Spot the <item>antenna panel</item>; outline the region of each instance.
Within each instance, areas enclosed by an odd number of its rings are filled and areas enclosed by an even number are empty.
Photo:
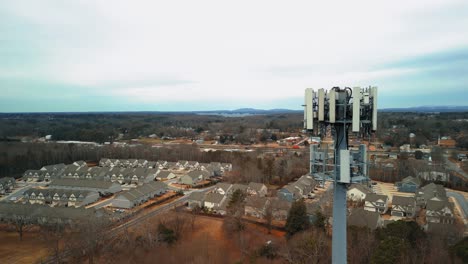
[[[340,177],[339,182],[344,183],[350,183],[350,151],[348,150],[340,150]]]
[[[329,122],[331,123],[335,123],[336,119],[336,91],[334,90],[330,90],[329,93]]]
[[[377,114],[378,110],[377,105],[377,94],[378,88],[376,87],[372,87],[371,90],[371,94],[373,98],[373,105],[372,122],[372,130],[375,131],[377,130]]]
[[[360,128],[360,105],[361,95],[361,91],[360,87],[355,87],[354,86],[352,95],[353,97],[353,107],[352,126],[352,131],[355,132],[359,132]]]
[[[314,92],[312,88],[307,88],[305,94],[306,100],[305,98],[306,109],[305,107],[306,125],[306,129],[309,130],[313,130],[313,102]]]
[[[325,100],[325,96],[324,89],[322,88],[318,90],[318,121],[324,121],[324,112]]]

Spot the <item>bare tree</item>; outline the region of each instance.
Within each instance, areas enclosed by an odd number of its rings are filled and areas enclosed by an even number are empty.
[[[267,227],[268,231],[268,234],[271,234],[272,225],[273,217],[273,207],[271,203],[269,201],[265,209],[264,219],[266,222]]]
[[[63,250],[61,244],[65,243],[67,236],[66,230],[66,226],[63,222],[59,221],[54,221],[40,225],[40,230],[41,238],[44,242],[44,243],[48,248],[56,263],[61,263],[61,254]]]
[[[28,210],[29,207],[23,206],[19,206],[18,208],[17,206],[17,211],[7,219],[8,222],[14,226],[16,231],[19,235],[20,241],[24,240],[23,239],[23,234],[25,230],[33,224],[33,220],[32,216],[28,215],[31,213]]]
[[[85,256],[90,264],[94,263],[94,259],[98,252],[108,239],[110,233],[106,230],[109,225],[109,220],[104,216],[99,217],[91,217],[80,221],[76,228],[76,232],[74,240],[70,244],[70,252],[74,253],[75,257],[81,258]]]

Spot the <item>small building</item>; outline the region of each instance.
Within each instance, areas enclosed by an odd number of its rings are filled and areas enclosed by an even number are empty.
[[[445,188],[441,185],[432,183],[430,183],[417,190],[415,198],[416,198],[417,205],[421,207],[421,208],[425,208],[428,201],[431,200],[439,201],[443,201],[448,199],[447,197]]]
[[[0,178],[0,194],[4,194],[10,191],[15,187],[16,183],[15,179],[11,177],[3,177],[5,178]]]
[[[255,196],[249,196],[246,198],[245,211],[245,215],[257,218],[263,218],[266,214],[267,205],[269,204],[269,201],[267,197]]]
[[[391,215],[394,216],[399,217],[412,218],[416,216],[416,201],[414,197],[406,197],[393,195],[392,204]]]
[[[232,193],[233,193],[237,190],[239,190],[246,194],[247,194],[248,186],[244,184],[240,184],[236,183],[235,185],[234,183],[230,189],[229,188],[228,195],[232,195]]]
[[[132,208],[145,202],[157,196],[164,194],[167,190],[167,186],[165,183],[158,181],[155,181],[142,185],[128,191],[122,193],[112,200],[112,204],[114,207],[125,208]]]
[[[107,181],[92,180],[72,179],[56,179],[50,183],[49,188],[63,189],[78,190],[82,190],[95,191],[103,194],[108,193],[114,193],[118,192],[122,190],[122,188],[120,184]]]
[[[426,209],[426,222],[436,223],[453,224],[454,222],[454,207],[453,203],[452,203],[447,200],[441,201],[434,200],[430,200],[427,202]]]
[[[216,193],[209,193],[205,196],[204,207],[205,207],[214,211],[216,211],[216,208],[220,207],[222,202],[226,199],[226,196]]]
[[[156,176],[156,179],[160,181],[163,181],[176,178],[176,175],[173,173],[169,171],[159,171]]]
[[[418,173],[418,177],[422,178],[427,181],[440,181],[445,182],[449,181],[449,174],[445,171],[423,171],[425,172],[420,172]]]
[[[192,209],[196,207],[197,206],[201,208],[204,206],[205,197],[205,193],[203,192],[192,192],[188,198],[187,203],[188,207]]]
[[[401,181],[395,183],[395,186],[399,192],[415,193],[418,188],[420,187],[421,183],[421,181],[417,178],[410,176],[408,176]]]
[[[270,203],[272,207],[272,213],[273,217],[275,220],[284,221],[286,220],[290,209],[292,205],[292,203],[286,200],[281,199],[276,197],[272,198],[270,198]]]
[[[305,175],[301,177],[296,181],[297,182],[291,183],[278,190],[277,194],[278,198],[291,202],[302,198],[307,198],[311,193],[315,187],[316,186],[316,182],[315,181],[312,177],[308,175]]]
[[[232,185],[233,184],[220,182],[215,185],[214,193],[215,192],[224,195],[228,194],[228,193],[232,187]]]
[[[366,195],[365,201],[364,210],[372,212],[377,212],[381,214],[385,214],[386,213],[388,209],[389,201],[388,196],[371,193]]]
[[[251,182],[248,184],[247,193],[248,195],[252,195],[257,196],[264,197],[267,195],[268,191],[267,187],[265,184],[259,183]]]
[[[92,191],[80,190],[58,189],[50,189],[30,188],[23,193],[24,198],[31,204],[48,204],[52,206],[57,206],[76,207],[85,206],[92,203],[96,202],[100,197],[97,191]]]
[[[362,184],[357,183],[357,184],[351,184],[347,191],[347,200],[358,202],[359,201],[364,201],[367,195],[373,192],[366,186]]]
[[[185,184],[191,186],[196,185],[196,184],[209,178],[209,174],[205,171],[201,171],[197,170],[196,171],[192,171],[188,173],[188,174],[181,177],[180,177],[179,181],[183,184]]]
[[[353,209],[348,217],[348,219],[347,223],[349,226],[366,227],[372,230],[374,230],[383,226],[383,222],[380,213],[376,212],[372,212],[367,210],[365,210],[362,208],[356,208],[354,209]]]

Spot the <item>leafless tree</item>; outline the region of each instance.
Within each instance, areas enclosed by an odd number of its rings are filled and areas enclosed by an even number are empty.
[[[108,231],[109,221],[104,215],[100,217],[91,217],[86,219],[82,219],[76,227],[76,231],[74,239],[70,244],[69,242],[70,250],[74,256],[79,258],[84,257],[88,259],[88,263],[93,264],[96,256],[101,248],[105,243],[108,239],[110,234]]]
[[[268,234],[271,234],[272,225],[273,217],[273,207],[271,203],[269,201],[265,209],[264,219],[266,222],[267,227],[268,231]]]
[[[53,256],[56,263],[61,263],[61,254],[63,250],[62,244],[66,243],[66,239],[68,238],[68,234],[66,228],[66,224],[61,221],[52,221],[54,222],[45,223],[40,225],[40,230],[41,238],[44,243],[47,247],[52,256]]]

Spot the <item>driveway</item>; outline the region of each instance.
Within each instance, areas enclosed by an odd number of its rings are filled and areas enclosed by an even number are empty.
[[[453,197],[457,202],[462,210],[463,217],[466,219],[468,215],[468,205],[464,196],[459,193],[455,192],[447,192],[447,196],[449,197]]]

